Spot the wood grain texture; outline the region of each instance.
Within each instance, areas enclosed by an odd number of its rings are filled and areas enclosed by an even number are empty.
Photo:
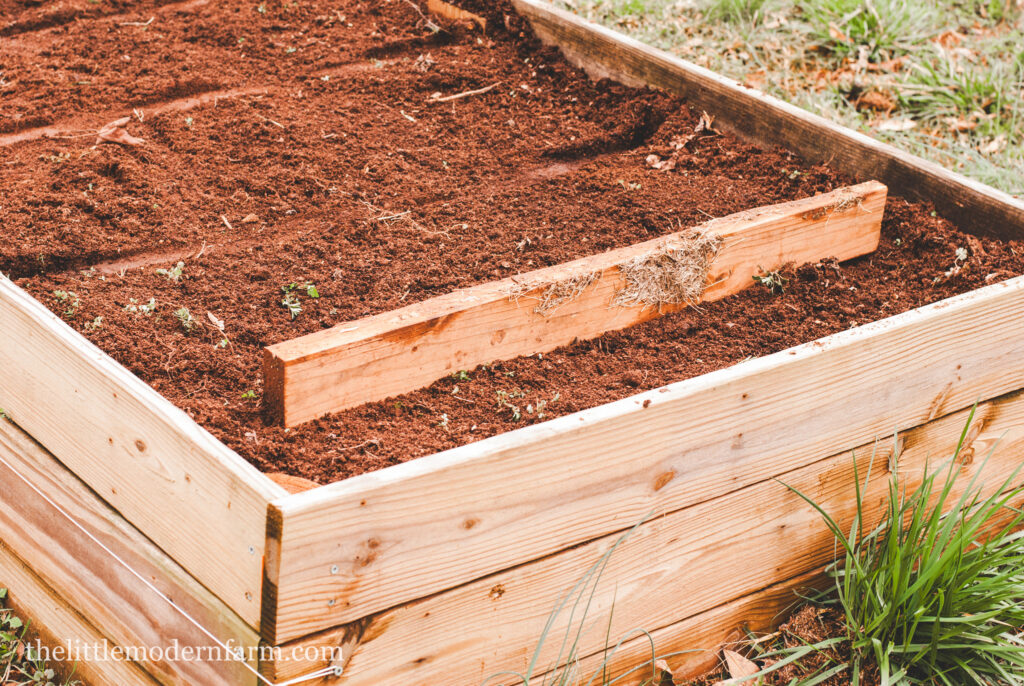
[[[701,286],[706,288],[697,302],[719,300],[753,285],[753,276],[791,264],[796,266],[830,257],[845,261],[877,249],[887,188],[874,181],[803,199],[745,211],[655,239],[497,281],[466,288],[399,309],[345,323],[265,348],[264,398],[285,426],[293,426],[329,413],[409,392],[461,369],[549,351],[577,340],[586,340],[682,309],[693,303],[620,305],[616,298],[628,285],[620,265],[682,247],[693,233],[719,237],[721,244]]]
[[[43,643],[51,647],[81,644],[102,645],[106,637],[70,607],[68,603],[56,593],[0,540],[0,587],[8,587],[10,604],[23,618],[31,621],[33,630],[38,632]],[[91,686],[105,686],[112,683],[121,686],[157,686],[156,682],[134,663],[114,661],[82,661],[77,664],[74,676]]]
[[[117,645],[147,648],[169,648],[176,641],[182,648],[190,646],[208,651],[216,644],[72,524],[18,476],[26,478],[112,551],[223,642],[245,649],[258,645],[257,632],[121,517],[37,443],[10,422],[0,419],[0,482],[3,486],[0,514],[0,537],[8,548],[23,560],[31,560],[33,571],[92,625],[100,628]],[[139,663],[161,683],[173,683],[233,686],[256,682],[253,674],[234,661],[155,661],[147,659]]]
[[[973,403],[1024,387],[1024,336],[1018,323],[1024,320],[1024,277],[1017,278],[764,357],[585,411],[276,501],[269,510],[263,637],[276,644],[339,625],[631,526],[648,512],[670,512],[807,464],[809,460],[848,449],[869,437],[905,430]]]
[[[8,279],[0,275],[0,405],[7,414],[123,516],[254,627],[258,626],[260,589],[267,502],[286,493],[143,382],[81,336]]]
[[[693,110],[706,110],[715,117],[715,123],[745,139],[767,147],[779,146],[790,149],[812,163],[827,162],[831,167],[858,180],[877,179],[888,186],[892,194],[934,204],[940,213],[969,232],[1007,239],[1024,238],[1024,201],[882,142],[750,88],[711,71],[559,9],[542,0],[512,0],[518,12],[527,18],[541,41],[558,46],[570,62],[585,69],[593,78],[608,77],[629,85],[657,87],[682,96]]]
[[[821,567],[835,555],[834,539],[817,512],[790,490],[788,485],[810,496],[847,528],[856,511],[854,492],[854,454],[861,479],[873,475],[865,490],[865,516],[868,528],[884,514],[891,467],[899,470],[902,485],[913,490],[930,462],[933,469],[953,454],[971,410],[961,410],[899,435],[899,460],[894,460],[894,438],[872,442],[725,495],[670,514],[657,514],[624,539],[619,533],[376,615],[364,628],[338,684],[366,686],[383,683],[441,683],[470,686],[501,670],[525,670],[552,607],[604,554],[614,549],[597,585],[581,594],[590,607],[586,629],[578,645],[581,658],[603,651],[610,611],[613,642],[639,626],[651,631],[676,624],[683,618],[695,618],[723,604]],[[1018,392],[978,406],[962,456],[961,476],[953,492],[959,493],[977,472],[988,491],[995,491],[1024,460],[1024,392]],[[567,610],[552,624],[551,639],[543,648],[538,665],[554,664],[564,634],[581,621]],[[303,665],[306,672],[318,665]]]
[[[832,583],[821,569],[776,584],[672,625],[650,632],[658,655],[670,655],[666,660],[676,681],[701,676],[721,665],[721,648],[736,648],[751,633],[769,633],[785,621],[793,610],[799,594],[805,596]],[[651,686],[644,681],[651,678],[650,662],[651,641],[644,637],[638,637],[623,643],[604,667],[617,686]],[[602,667],[603,653],[598,653],[580,660],[578,672],[589,676]],[[539,679],[543,684],[545,675]]]

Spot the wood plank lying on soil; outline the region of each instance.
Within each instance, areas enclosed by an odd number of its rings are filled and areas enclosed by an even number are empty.
[[[0,540],[0,587],[7,587],[11,606],[26,620],[31,621],[31,626],[39,635],[44,644],[52,647],[81,644],[102,645],[107,638],[79,614],[62,598],[55,592]],[[74,677],[92,685],[113,684],[128,686],[156,686],[156,682],[135,663],[127,661],[80,661],[75,668]]]
[[[883,515],[892,465],[899,470],[902,485],[914,489],[928,464],[934,470],[953,454],[971,410],[961,410],[899,435],[900,457],[893,461],[894,438],[863,445],[734,492],[670,514],[655,516],[638,528],[611,553],[594,594],[583,592],[591,607],[579,649],[581,659],[604,650],[609,613],[614,606],[611,634],[613,642],[637,626],[652,631],[675,625],[684,617],[691,628],[696,618],[733,599],[741,599],[779,582],[815,570],[830,561],[835,553],[834,541],[818,513],[786,486],[808,494],[846,527],[857,510],[854,498],[854,455],[861,479],[872,474],[865,491],[865,518],[872,523]],[[615,534],[382,613],[369,619],[338,683],[355,686],[389,683],[441,683],[470,686],[501,670],[524,670],[552,607],[621,537]],[[1024,392],[1017,392],[979,405],[970,428],[954,493],[959,493],[979,471],[984,487],[994,492],[1017,468],[1024,456]],[[578,615],[571,624],[568,608],[554,623],[538,664],[553,665],[564,633],[581,620]],[[697,637],[682,637],[660,651],[709,647]],[[315,645],[329,645],[345,634],[314,636]],[[281,666],[278,672],[290,675],[318,667],[307,663],[302,670]],[[282,655],[304,654],[287,645]],[[734,626],[742,616],[721,618]],[[629,655],[643,650],[631,645]],[[998,442],[990,460],[984,459]]]
[[[39,442],[123,516],[252,626],[257,627],[267,502],[287,493],[196,424],[191,418],[71,328],[6,277],[0,276],[0,406],[23,430]]]
[[[892,194],[933,204],[941,214],[969,232],[1006,239],[1020,239],[1024,234],[1024,201],[880,141],[748,87],[726,77],[557,8],[542,0],[511,0],[519,13],[528,19],[540,40],[559,47],[567,59],[595,78],[608,77],[628,85],[657,87],[682,96],[693,110],[704,109],[715,117],[715,123],[742,138],[764,146],[788,148],[812,163],[824,162],[858,180],[877,179],[888,186]]]
[[[373,614],[631,526],[650,512],[671,512],[838,453],[877,435],[889,435],[966,407],[980,398],[995,397],[1024,387],[1024,336],[1007,322],[1024,322],[1024,277],[1019,277],[780,352],[585,411],[275,501],[270,507],[262,632],[267,642],[278,644]]]
[[[268,407],[287,427],[333,412],[415,390],[451,373],[500,360],[546,352],[576,340],[584,340],[646,321],[700,302],[722,299],[754,284],[753,277],[789,264],[799,265],[831,257],[844,261],[874,251],[878,245],[887,189],[881,183],[869,182],[808,198],[742,212],[652,240],[497,281],[466,288],[393,311],[359,319],[265,348],[264,397]],[[647,292],[627,300],[632,278],[678,278],[681,264],[690,267],[681,286],[691,289],[683,298],[680,286],[653,300]],[[707,269],[709,254],[715,258]]]
[[[217,645],[97,544],[87,537],[17,475],[24,476],[108,548],[222,641],[246,650],[259,644],[257,632],[121,517],[43,448],[11,423],[0,418],[0,481],[3,485],[3,504],[0,508],[0,530],[4,544],[23,560],[30,560],[33,570],[93,626],[101,627],[114,643],[123,646],[167,649],[176,642],[181,648],[194,647],[208,652]],[[233,686],[255,682],[254,675],[235,660],[155,660],[148,653],[136,661],[161,682]]]

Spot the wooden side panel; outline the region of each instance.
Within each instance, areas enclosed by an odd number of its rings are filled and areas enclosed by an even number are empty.
[[[751,633],[768,633],[785,621],[798,603],[798,597],[833,583],[820,569],[774,585],[650,633],[658,655],[670,655],[666,660],[676,680],[701,676],[720,665],[722,648],[735,647]],[[644,681],[651,678],[650,661],[651,641],[645,637],[638,637],[624,642],[603,667],[604,653],[597,653],[579,661],[578,672],[589,676],[599,669],[606,670],[617,686],[651,686]]]
[[[89,342],[8,279],[0,275],[0,408],[134,525],[226,603],[251,626],[257,627],[267,502],[286,493],[209,434],[177,408]]]
[[[966,230],[985,235],[1020,239],[1024,234],[1024,202],[995,189],[760,92],[741,85],[732,80],[559,9],[541,0],[512,0],[517,10],[528,19],[541,40],[559,46],[569,61],[587,70],[593,77],[608,77],[630,85],[649,85],[682,95],[693,109],[703,109],[715,116],[715,122],[742,137],[768,147],[782,146],[813,162],[827,162],[834,168],[859,180],[876,179],[888,185],[891,193],[934,204],[940,213]]]
[[[87,537],[34,489],[39,489],[120,558],[222,641],[246,650],[258,644],[257,632],[102,501],[42,447],[8,421],[0,420],[0,481],[3,485],[0,530],[5,545],[22,559],[31,561],[32,569],[94,627],[98,627],[118,645],[149,648],[194,647],[208,652],[217,645],[94,541]],[[232,686],[255,682],[254,675],[240,664],[229,660],[203,661],[145,660],[141,666],[163,683],[179,683]]]
[[[362,686],[384,683],[441,683],[470,686],[501,670],[524,670],[551,610],[601,556],[614,549],[592,597],[589,589],[582,595],[590,605],[587,627],[580,642],[581,657],[603,651],[609,615],[614,608],[611,635],[618,638],[636,627],[657,630],[827,564],[835,553],[833,538],[818,513],[787,487],[791,486],[813,498],[846,527],[854,514],[854,456],[861,476],[873,475],[865,491],[865,517],[873,523],[883,514],[892,465],[899,469],[901,481],[908,489],[916,487],[927,463],[934,468],[952,455],[971,411],[962,410],[902,434],[898,466],[893,459],[894,438],[864,445],[754,485],[671,514],[654,517],[623,540],[619,533],[371,617],[338,684]],[[985,487],[993,491],[1017,469],[1024,455],[1024,391],[979,406],[968,434],[958,488],[963,489],[980,469]],[[580,622],[566,609],[554,624],[538,664],[545,667],[554,663],[565,632]]]
[[[266,403],[288,427],[337,411],[418,389],[455,371],[514,357],[546,352],[576,340],[586,340],[614,330],[626,328],[693,304],[619,304],[616,297],[628,286],[620,266],[683,246],[692,230],[716,236],[722,242],[699,287],[706,287],[698,301],[713,301],[732,295],[754,284],[753,276],[791,264],[797,266],[831,257],[846,261],[877,249],[886,196],[886,188],[874,181],[816,196],[733,214],[685,231],[505,279],[466,288],[399,309],[345,323],[266,348],[264,379]]]
[[[1024,279],[1020,277],[791,349],[586,411],[276,501],[270,509],[263,634],[272,643],[281,643],[362,617],[631,526],[650,512],[668,513],[807,464],[810,460],[847,449],[868,437],[888,435],[963,408],[981,398],[995,397],[1024,387],[1024,329]]]
[[[8,587],[11,606],[32,623],[32,627],[41,635],[44,645],[59,646],[80,644],[101,645],[106,637],[71,608],[65,600],[58,595],[0,541],[0,587]],[[78,662],[73,675],[91,686],[104,686],[110,684],[121,686],[156,686],[157,682],[150,678],[136,663],[111,661]]]

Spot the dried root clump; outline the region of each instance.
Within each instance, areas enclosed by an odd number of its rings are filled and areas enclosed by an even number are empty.
[[[823,207],[804,213],[801,217],[807,220],[816,220],[831,216],[837,213],[842,213],[851,208],[856,207],[860,207],[864,201],[864,197],[849,189],[843,189],[844,191],[839,199],[835,202]]]
[[[659,248],[617,265],[626,283],[613,298],[612,304],[618,306],[657,306],[698,303],[703,295],[709,270],[717,255],[723,241],[719,235],[705,231],[695,231],[684,237],[669,241]]]
[[[538,314],[546,315],[565,303],[574,300],[582,295],[585,290],[601,278],[601,271],[597,271],[575,276],[545,285],[541,283],[518,283],[507,293],[510,300],[517,301],[522,297],[543,287],[539,294],[529,296],[539,301],[532,311]]]
[[[533,311],[539,314],[545,314],[565,303],[576,299],[590,286],[601,278],[601,272],[597,271],[591,273],[577,276],[550,284],[544,290],[539,297],[540,301]]]

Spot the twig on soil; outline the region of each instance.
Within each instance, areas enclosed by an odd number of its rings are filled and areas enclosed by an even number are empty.
[[[228,220],[225,215],[221,215],[220,217],[225,225],[230,231],[234,231],[233,227]]]
[[[149,26],[155,19],[155,15],[145,22],[122,22],[118,25],[123,26],[133,26],[144,27]]]
[[[474,90],[470,90],[459,93],[446,96],[442,96],[438,93],[433,94],[429,99],[433,102],[446,102],[484,93],[488,92],[501,85],[501,81],[488,86]]]
[[[339,452],[345,452],[360,449],[370,445],[380,448],[380,443],[379,439],[371,438],[359,444],[351,446],[346,446],[335,449]]]
[[[285,126],[273,120],[258,113],[254,112],[255,116],[282,129],[286,129]]]

